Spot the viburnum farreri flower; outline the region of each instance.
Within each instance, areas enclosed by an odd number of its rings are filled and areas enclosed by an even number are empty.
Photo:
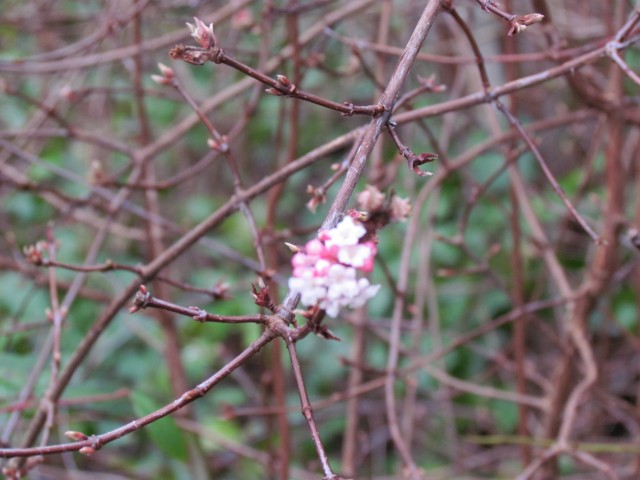
[[[289,289],[301,295],[301,303],[310,307],[317,306],[332,317],[336,317],[341,309],[345,307],[357,308],[362,306],[379,291],[380,285],[371,285],[367,278],[358,277],[358,271],[368,272],[372,270],[377,249],[373,240],[362,241],[367,232],[362,223],[347,215],[334,229],[321,231],[316,239],[309,241],[304,248],[292,257],[293,277],[289,279]]]

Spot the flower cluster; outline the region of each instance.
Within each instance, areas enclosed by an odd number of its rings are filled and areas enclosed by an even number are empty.
[[[317,306],[326,311],[327,315],[335,318],[343,307],[357,308],[362,306],[377,293],[381,285],[371,285],[367,278],[358,278],[357,271],[368,272],[372,271],[377,248],[373,241],[362,241],[367,231],[361,223],[347,215],[334,229],[321,231],[316,239],[310,241],[292,258],[293,276],[289,281],[289,289],[301,295],[301,302],[307,306]]]

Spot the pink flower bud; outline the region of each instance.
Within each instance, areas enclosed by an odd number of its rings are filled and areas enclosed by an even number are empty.
[[[517,20],[524,25],[529,26],[534,24],[539,23],[544,19],[544,15],[537,13],[533,13],[522,16]]]
[[[175,75],[174,70],[169,67],[160,62],[157,64],[160,71],[163,76],[169,79],[173,79]]]
[[[160,85],[171,85],[171,81],[167,79],[167,78],[160,75],[155,75],[155,74],[150,76],[151,80],[156,83]]]
[[[323,230],[318,233],[318,239],[322,241],[326,241],[330,239],[331,238],[330,231],[328,230]]]
[[[306,254],[302,253],[296,253],[292,258],[292,265],[295,267],[302,267],[308,265],[308,258]]]
[[[370,273],[373,269],[374,265],[374,256],[371,256],[364,261],[362,266],[359,269],[366,273]]]
[[[87,440],[89,437],[85,434],[81,432],[77,431],[67,431],[63,433],[65,434],[64,435],[72,440],[76,441],[80,441]]]
[[[289,79],[284,75],[277,75],[276,77],[279,84],[287,88],[291,86],[291,83]]]
[[[213,30],[213,23],[208,26],[201,20],[197,17],[194,16],[195,26],[189,23],[187,25],[191,33],[191,35],[202,47],[207,49],[215,47],[216,43],[216,39]]]
[[[333,264],[333,263],[327,260],[322,259],[317,261],[315,265],[314,276],[318,277],[322,277],[327,276],[329,269]]]
[[[305,246],[305,250],[307,254],[314,256],[321,256],[321,255],[325,249],[325,247],[323,243],[317,239],[310,240]]]
[[[403,220],[407,218],[411,211],[411,206],[409,203],[408,199],[402,199],[396,196],[394,196],[391,201],[390,212],[391,220],[398,221]]]
[[[374,186],[370,185],[366,185],[364,190],[358,194],[357,199],[358,208],[367,212],[378,210],[382,205],[384,201],[384,195]]]

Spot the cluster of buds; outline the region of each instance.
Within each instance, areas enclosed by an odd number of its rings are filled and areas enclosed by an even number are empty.
[[[27,261],[32,264],[38,266],[43,264],[44,260],[44,254],[48,248],[48,244],[45,240],[40,240],[36,244],[23,247],[23,252]]]
[[[510,28],[507,34],[508,36],[512,36],[526,30],[527,27],[534,24],[539,23],[544,19],[544,15],[537,13],[533,13],[521,16],[517,16],[510,22],[511,24]]]
[[[166,85],[170,86],[174,85],[175,75],[174,70],[167,66],[162,63],[158,63],[158,67],[161,75],[151,75],[151,79],[156,83],[162,85]]]
[[[336,317],[341,309],[345,307],[356,308],[361,307],[378,292],[380,285],[371,285],[368,279],[358,276],[358,272],[371,273],[377,249],[375,243],[368,238],[367,230],[361,222],[351,216],[346,216],[335,228],[321,231],[316,239],[309,241],[302,250],[296,248],[297,252],[292,259],[293,277],[289,279],[289,289],[301,295],[301,303],[309,307],[317,307],[323,310],[331,317]]]
[[[368,213],[365,221],[368,223],[373,223],[372,228],[378,229],[390,222],[397,222],[405,220],[409,215],[411,211],[411,206],[408,200],[399,197],[392,193],[389,199],[373,185],[366,185],[364,190],[359,193],[357,197],[358,208]]]
[[[209,24],[208,26],[201,20],[197,17],[194,17],[195,26],[187,22],[186,24],[190,31],[192,36],[196,41],[199,45],[205,49],[209,49],[215,47],[217,42],[215,35],[213,31],[213,24]]]
[[[277,81],[273,88],[269,88],[264,91],[267,93],[276,96],[283,96],[295,94],[298,88],[284,75],[276,75]]]
[[[252,284],[252,295],[254,299],[256,304],[261,307],[266,308],[274,312],[277,308],[270,295],[269,290],[264,281],[260,276],[258,279],[258,286]]]

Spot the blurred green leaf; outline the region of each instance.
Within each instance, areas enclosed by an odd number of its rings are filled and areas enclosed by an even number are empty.
[[[171,458],[182,461],[187,460],[187,448],[184,435],[171,416],[166,416],[144,427],[144,432],[146,432],[154,443],[166,454]],[[134,411],[139,417],[149,414],[161,407],[150,397],[138,391],[134,391],[130,396]]]

